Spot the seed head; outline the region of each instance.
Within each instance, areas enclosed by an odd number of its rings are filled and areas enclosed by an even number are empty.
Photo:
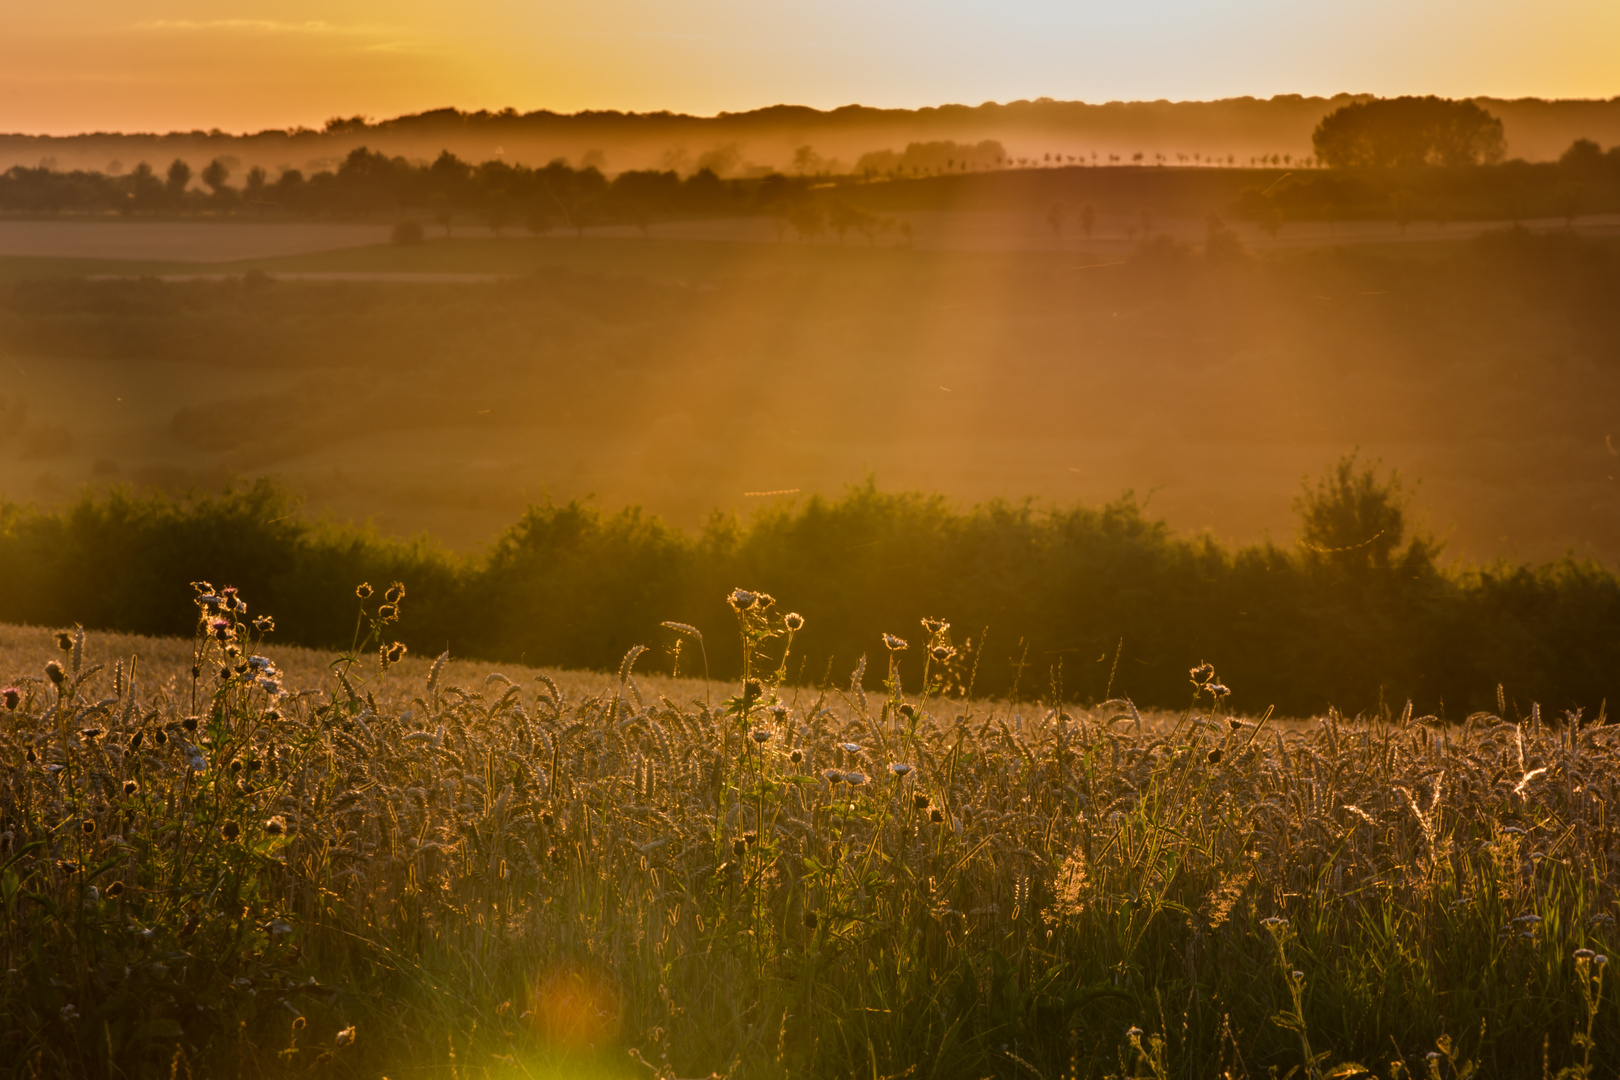
[[[1212,765],[1218,764],[1222,760],[1223,752],[1219,747],[1211,750],[1208,755],[1208,762]]]
[[[378,608],[378,616],[381,621],[388,622],[397,619],[398,615],[398,609],[396,604],[384,604]]]
[[[754,845],[758,841],[757,833],[753,831],[748,831],[743,834],[743,839],[746,844],[750,846]]]
[[[817,926],[818,922],[817,916],[814,910],[806,909],[803,915],[803,925],[808,929],[814,930]]]
[[[160,729],[154,733],[154,739],[158,746],[165,745],[168,740],[167,734],[164,730]]]
[[[925,810],[929,808],[930,801],[929,796],[921,792],[916,792],[913,798],[914,808],[918,810]]]
[[[26,761],[31,764],[36,763],[38,759],[36,752],[30,747],[25,754]]]
[[[930,636],[938,635],[949,629],[949,623],[943,620],[928,618],[921,619],[921,625]]]
[[[252,624],[255,629],[261,633],[265,633],[272,632],[275,628],[274,619],[267,615],[263,615],[254,619]]]
[[[790,762],[795,765],[802,763],[803,759],[803,754],[802,750],[796,748],[790,753],[789,758]]]
[[[273,836],[278,836],[283,835],[286,831],[286,825],[284,817],[277,815],[267,819],[264,823],[263,828],[266,835]]]
[[[1573,955],[1576,960],[1585,960],[1590,961],[1597,955],[1593,950],[1586,948],[1579,948],[1574,951]]]
[[[757,729],[751,733],[752,740],[761,745],[770,740],[772,734],[769,730]]]
[[[65,678],[65,674],[61,664],[54,660],[51,660],[45,666],[45,673],[52,683],[60,687],[63,683]]]
[[[890,772],[898,778],[903,778],[913,770],[913,766],[909,764],[896,762],[892,763],[888,766]]]
[[[17,686],[7,686],[0,689],[0,704],[3,704],[6,710],[13,711],[20,705],[21,693]]]
[[[1235,718],[1229,718],[1228,723],[1231,730],[1236,731],[1244,727],[1243,722]]]
[[[865,774],[857,771],[852,771],[844,774],[844,781],[852,787],[864,785],[868,779]]]
[[[184,718],[182,722],[182,727],[189,732],[195,732],[199,725],[199,717],[192,715]]]
[[[104,895],[108,898],[116,898],[124,893],[125,889],[125,885],[120,879],[109,884],[106,889]]]
[[[240,835],[240,827],[235,821],[227,821],[222,826],[220,830],[221,837],[228,842],[234,842]]]
[[[844,778],[844,774],[839,770],[829,768],[822,771],[822,776],[831,785],[835,786],[842,782]]]
[[[936,807],[930,811],[930,820],[932,823],[939,824],[944,822],[945,818],[942,810]]]
[[[1189,670],[1189,675],[1194,684],[1200,686],[1212,679],[1215,673],[1213,666],[1207,663],[1203,663]]]
[[[763,613],[773,606],[776,601],[773,597],[766,593],[761,592],[756,595],[756,604],[757,610]]]
[[[405,591],[402,584],[396,582],[385,592],[384,597],[385,602],[391,604],[396,604],[403,598]]]
[[[770,707],[768,711],[773,718],[778,722],[784,722],[788,715],[789,711],[787,707],[781,704],[777,704]]]
[[[931,646],[929,651],[929,655],[935,662],[944,663],[956,655],[956,651],[953,647],[942,644]]]
[[[82,739],[87,743],[94,743],[103,733],[103,729],[93,727],[89,728],[81,729],[80,734]]]
[[[137,751],[142,744],[144,733],[140,731],[136,731],[130,738],[128,744],[128,748],[130,752]]]
[[[387,662],[391,664],[397,663],[401,661],[408,651],[407,646],[400,642],[396,642],[387,648],[386,652]]]
[[[73,647],[73,635],[69,632],[64,631],[56,633],[56,642],[59,649],[64,652],[71,652]]]
[[[850,754],[859,754],[863,752],[863,747],[858,744],[850,742],[840,743],[841,749]]]
[[[369,598],[373,594],[373,590],[369,583],[363,583],[358,586],[355,591],[357,598],[364,600]]]
[[[882,641],[886,648],[892,652],[897,652],[907,649],[908,645],[906,641],[893,634],[885,633],[882,636]]]
[[[87,836],[95,833],[97,828],[97,824],[95,820],[91,818],[85,818],[81,823],[81,829]]]
[[[916,715],[916,708],[910,702],[900,704],[897,710],[898,714],[908,720],[914,719]]]
[[[732,849],[734,856],[740,858],[746,855],[747,845],[744,839],[739,837],[733,842]]]
[[[745,681],[743,689],[744,700],[748,702],[754,701],[763,696],[764,690],[763,682],[756,678],[750,678]]]
[[[123,786],[123,792],[126,797],[137,795],[139,792],[139,785],[137,781],[133,780],[127,780]]]
[[[212,585],[205,581],[193,581],[190,586],[199,594],[212,594],[214,590]]]
[[[787,630],[791,632],[796,632],[802,629],[804,622],[803,616],[798,613],[795,612],[787,614],[784,618],[784,624]]]
[[[727,598],[728,603],[736,612],[743,612],[753,609],[758,599],[757,594],[741,588],[736,588]]]

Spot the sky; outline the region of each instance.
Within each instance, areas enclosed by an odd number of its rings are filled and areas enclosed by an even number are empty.
[[[903,107],[1047,97],[1069,100],[1193,99],[1349,92],[1608,98],[1620,93],[1620,0],[1079,0],[684,0],[455,0],[278,0],[277,4],[220,0],[54,0],[0,5],[0,131],[33,133],[318,127],[331,115],[385,117],[434,108],[668,110],[706,115],[779,103]]]

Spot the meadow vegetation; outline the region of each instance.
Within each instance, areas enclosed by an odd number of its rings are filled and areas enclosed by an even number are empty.
[[[1615,729],[1537,710],[1513,720],[1501,706],[1447,723],[1411,711],[1291,723],[1229,714],[1244,686],[1223,668],[1183,668],[1181,709],[1156,715],[1121,697],[1086,710],[1065,704],[1056,684],[997,703],[961,695],[950,666],[966,635],[936,615],[884,622],[889,633],[820,688],[792,686],[787,674],[822,613],[816,604],[735,588],[717,595],[743,660],[737,681],[647,684],[639,646],[606,678],[494,672],[481,680],[400,650],[419,593],[381,580],[342,592],[353,633],[332,661],[268,645],[283,621],[252,592],[182,583],[169,605],[197,619],[190,645],[11,629],[0,635],[0,891],[5,921],[0,1056],[11,1073],[36,1076],[319,1075],[1060,1077],[1597,1075],[1613,1069],[1620,1019],[1604,979],[1615,936]]]
[[[1210,537],[1177,535],[1133,500],[1050,508],[996,501],[961,510],[942,497],[856,486],[838,498],[778,504],[743,521],[724,514],[691,533],[631,509],[609,514],[583,502],[535,505],[482,556],[455,556],[434,545],[303,521],[290,497],[265,480],[189,501],[115,491],[51,511],[0,504],[0,565],[17,570],[0,593],[0,621],[169,634],[185,631],[184,615],[161,601],[198,571],[236,584],[275,610],[283,640],[316,647],[338,647],[350,639],[352,613],[333,601],[350,579],[410,581],[415,616],[400,638],[416,651],[574,668],[609,669],[634,645],[674,648],[680,635],[661,623],[688,624],[707,635],[701,654],[712,676],[731,679],[745,670],[745,654],[717,626],[728,581],[749,580],[815,611],[784,677],[795,686],[820,686],[873,650],[881,634],[927,611],[950,618],[959,631],[950,667],[953,686],[999,696],[1048,691],[1072,703],[1128,695],[1142,705],[1173,708],[1184,695],[1183,670],[1204,659],[1216,663],[1238,689],[1232,703],[1249,714],[1309,715],[1333,706],[1348,716],[1399,713],[1407,702],[1453,722],[1483,707],[1517,719],[1535,704],[1597,716],[1620,694],[1620,579],[1598,562],[1446,568],[1433,539],[1412,525],[1401,479],[1351,455],[1300,491],[1300,543],[1225,547]],[[689,641],[676,662],[687,675],[699,670]]]

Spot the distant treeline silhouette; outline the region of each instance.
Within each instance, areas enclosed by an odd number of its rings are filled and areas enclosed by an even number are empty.
[[[196,173],[180,158],[161,173],[144,162],[126,174],[16,167],[0,174],[0,213],[36,216],[95,215],[413,222],[398,239],[421,239],[423,227],[523,229],[539,234],[612,225],[645,227],[657,221],[773,214],[804,239],[856,231],[871,239],[892,225],[881,214],[966,207],[1045,213],[1054,197],[1130,215],[1219,212],[1274,231],[1290,220],[1385,220],[1399,223],[1552,218],[1620,211],[1620,149],[1578,139],[1557,162],[1486,162],[1494,154],[1490,117],[1446,126],[1420,98],[1406,137],[1369,141],[1358,118],[1374,105],[1398,106],[1401,100],[1350,106],[1324,120],[1323,153],[1345,167],[1326,169],[1175,168],[1149,164],[1112,170],[1034,161],[1029,168],[1003,157],[999,144],[930,143],[861,158],[860,174],[837,177],[778,174],[725,180],[706,168],[684,177],[672,170],[632,170],[609,177],[593,166],[575,167],[560,159],[537,169],[496,159],[474,164],[445,151],[425,165],[357,147],[335,168],[308,175],[291,168],[273,178],[257,166],[238,178],[221,158]]]
[[[847,682],[861,654],[879,658],[866,670],[882,672],[883,633],[913,641],[903,673],[918,675],[922,618],[949,620],[959,655],[950,661],[954,680],[978,694],[1095,700],[1128,694],[1137,704],[1176,707],[1188,701],[1187,669],[1203,661],[1214,663],[1240,710],[1367,712],[1413,699],[1417,709],[1459,720],[1471,710],[1585,709],[1592,718],[1620,691],[1620,578],[1594,563],[1442,569],[1433,540],[1410,532],[1401,482],[1351,455],[1300,490],[1300,543],[1227,547],[1206,536],[1178,536],[1128,495],[1109,505],[1053,507],[998,501],[959,511],[938,495],[881,492],[870,481],[833,500],[815,498],[762,512],[745,522],[720,514],[694,536],[630,509],[609,513],[579,502],[532,507],[482,558],[458,558],[432,546],[304,522],[289,495],[263,480],[211,497],[177,500],[115,491],[54,511],[0,503],[0,621],[167,634],[190,634],[183,603],[193,579],[237,586],[276,621],[278,640],[320,647],[347,646],[354,627],[354,586],[404,581],[410,590],[400,634],[412,650],[541,665],[612,669],[634,644],[673,648],[672,620],[700,628],[711,674],[731,678],[739,665],[734,619],[722,599],[735,586],[766,590],[807,621],[797,641],[800,683]],[[689,641],[682,656],[686,674],[704,670]]]

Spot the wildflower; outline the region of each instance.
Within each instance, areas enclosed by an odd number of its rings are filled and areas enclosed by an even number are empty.
[[[822,772],[823,778],[827,780],[830,785],[835,786],[843,781],[844,775],[841,771],[829,768]]]
[[[186,753],[187,765],[193,771],[201,773],[207,770],[207,760],[203,752],[195,747],[188,747]]]
[[[916,708],[910,703],[902,703],[897,710],[898,714],[909,721],[915,718],[916,714]]]
[[[863,747],[858,744],[848,742],[839,744],[842,750],[850,754],[859,754],[863,752]]]
[[[373,594],[373,590],[369,583],[363,583],[356,587],[356,596],[360,599],[364,600],[368,598]]]
[[[384,594],[385,603],[397,605],[405,594],[404,586],[398,582],[394,582]]]
[[[255,618],[252,624],[255,630],[261,633],[273,632],[275,628],[274,619],[267,615],[263,615]]]
[[[1228,723],[1231,730],[1236,731],[1244,726],[1242,722],[1235,718],[1229,718]]]
[[[378,616],[381,621],[386,622],[395,620],[398,616],[397,605],[391,604],[384,604],[378,608]]]
[[[60,687],[63,683],[65,678],[65,674],[61,664],[53,660],[46,664],[45,669],[45,673],[52,683]]]
[[[36,763],[38,759],[35,751],[30,747],[25,754],[26,761],[31,764]]]
[[[914,804],[914,808],[918,810],[925,810],[929,808],[930,801],[929,796],[920,792],[916,792],[913,798]]]
[[[775,598],[763,592],[756,595],[756,603],[757,609],[762,613],[766,611],[776,603]]]
[[[1296,969],[1291,972],[1291,978],[1296,983],[1300,983],[1304,981],[1305,977],[1305,972]]]
[[[930,636],[936,636],[949,629],[949,623],[943,620],[928,618],[921,619],[921,625]]]
[[[1586,948],[1579,948],[1574,951],[1573,955],[1576,960],[1592,960],[1596,955],[1593,950]]]
[[[953,647],[942,644],[932,646],[929,650],[929,654],[935,662],[944,663],[956,655],[956,651]]]
[[[804,912],[802,920],[804,926],[808,929],[814,930],[817,926],[818,920],[815,911],[807,908]]]
[[[803,752],[799,749],[794,749],[789,756],[790,762],[795,765],[800,764],[803,760]]]
[[[772,734],[769,730],[758,729],[752,732],[751,737],[756,743],[761,745],[770,740]]]
[[[1208,759],[1209,764],[1213,765],[1217,764],[1222,760],[1223,752],[1220,748],[1209,750]]]
[[[154,737],[156,743],[160,746],[165,745],[168,740],[168,737],[165,731],[160,729],[155,732]]]
[[[852,771],[844,774],[844,779],[845,783],[853,787],[864,785],[868,779],[865,774],[857,771]]]
[[[124,893],[126,887],[122,881],[118,880],[109,884],[105,892],[105,896],[110,899],[114,899],[120,896]]]
[[[727,598],[727,602],[735,611],[740,612],[751,610],[754,606],[758,598],[756,594],[745,589],[737,588]]]
[[[1205,688],[1213,696],[1217,698],[1223,698],[1230,695],[1231,692],[1229,688],[1218,682],[1211,682]]]
[[[80,735],[83,740],[88,743],[92,743],[103,734],[103,729],[92,727],[90,728],[81,729]]]
[[[882,636],[883,643],[888,650],[895,652],[904,650],[909,647],[906,641],[893,634],[885,633]]]
[[[747,845],[753,846],[757,841],[757,832],[749,831],[743,834],[743,839]]]
[[[246,658],[245,662],[251,668],[258,670],[273,670],[274,665],[267,657],[260,655],[251,655]]]
[[[1137,1039],[1141,1037],[1143,1033],[1142,1029],[1133,1026],[1127,1030],[1126,1035],[1127,1039]]]
[[[1593,964],[1599,967],[1605,966],[1608,962],[1607,956],[1603,954],[1599,954],[1593,958]]]
[[[0,689],[0,701],[8,711],[14,711],[20,705],[21,694],[19,688],[15,686],[7,686]]]
[[[1189,670],[1189,676],[1195,685],[1201,686],[1211,680],[1215,674],[1213,666],[1207,663],[1203,663]]]
[[[64,652],[71,652],[73,648],[73,635],[69,632],[64,631],[56,633],[56,641],[59,649]]]
[[[123,792],[126,797],[134,796],[139,793],[139,785],[137,781],[133,780],[127,780],[123,786]]]
[[[939,824],[944,822],[945,818],[942,809],[935,807],[930,813],[930,821],[935,824]]]
[[[80,1018],[76,1005],[70,1003],[62,1007],[59,1011],[59,1015],[62,1021],[69,1024],[76,1023]]]
[[[780,723],[786,720],[789,711],[787,707],[779,704],[770,707],[768,711],[775,720]]]
[[[140,731],[136,731],[130,738],[128,744],[128,750],[131,752],[137,751],[142,744],[144,733]]]
[[[230,620],[220,618],[209,621],[209,628],[212,635],[220,642],[226,642],[232,636]]]
[[[193,581],[190,586],[199,594],[211,594],[214,590],[212,585],[205,581]]]
[[[743,695],[745,702],[754,702],[764,695],[764,684],[757,678],[750,678],[745,681],[743,689]]]
[[[913,770],[913,766],[908,763],[891,763],[888,767],[890,772],[898,778],[903,778]]]
[[[285,818],[279,814],[268,819],[264,823],[263,828],[266,835],[273,836],[282,836],[286,831],[286,825]]]
[[[221,826],[220,833],[221,837],[228,842],[233,842],[240,836],[240,827],[235,821],[227,821]]]
[[[387,650],[387,657],[388,663],[392,664],[400,662],[406,654],[408,650],[407,646],[400,642],[394,642]]]
[[[81,823],[81,830],[87,835],[92,835],[96,832],[97,824],[95,820],[91,818],[85,818]]]
[[[784,625],[789,632],[796,632],[802,629],[805,620],[801,614],[795,612],[789,613],[784,617]]]
[[[199,725],[199,717],[192,715],[183,719],[182,726],[187,732],[195,732]]]
[[[335,1038],[336,1045],[341,1047],[353,1044],[355,1037],[356,1030],[354,1024],[337,1032]]]
[[[733,853],[736,857],[741,858],[746,854],[747,845],[744,839],[739,837],[734,842],[732,846]]]

